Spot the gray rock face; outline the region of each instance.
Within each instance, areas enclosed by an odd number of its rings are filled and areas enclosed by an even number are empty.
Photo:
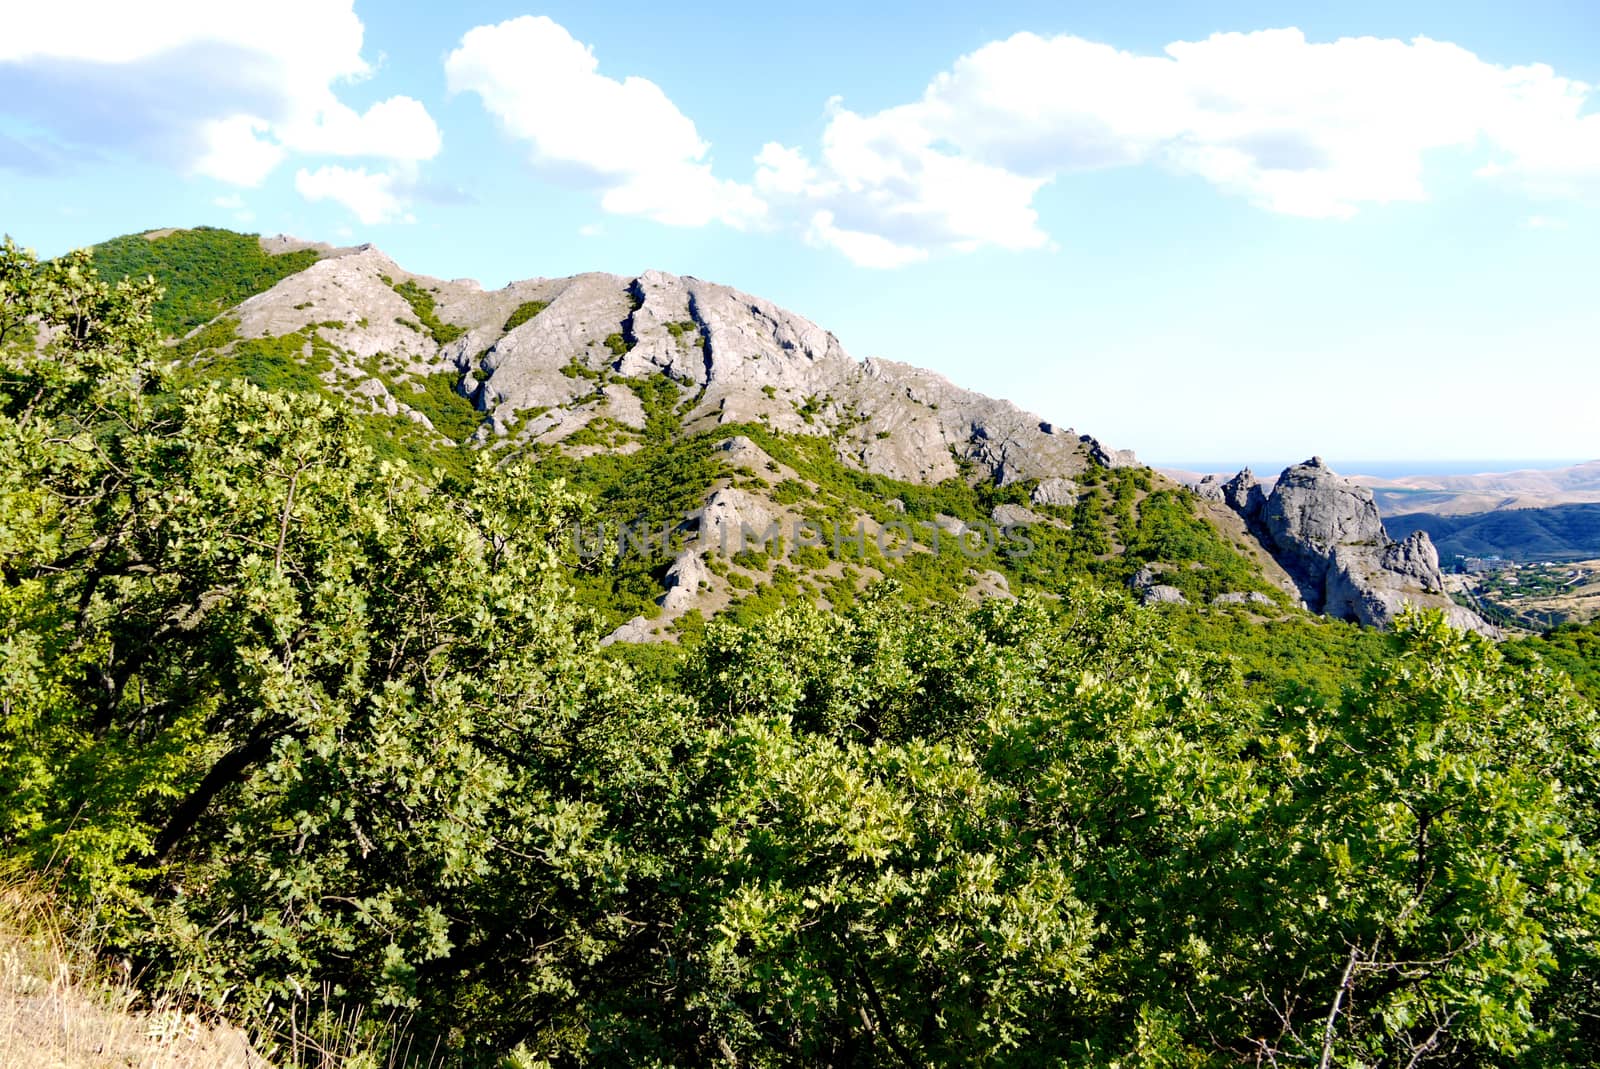
[[[1088,435],[1083,435],[1080,441],[1087,446],[1094,461],[1104,467],[1113,468],[1139,467],[1141,464],[1132,450],[1114,450],[1106,447],[1096,439]]]
[[[1078,485],[1070,479],[1059,477],[1041,479],[1030,495],[1033,504],[1038,505],[1070,508],[1076,505],[1078,497]]]
[[[731,556],[745,549],[761,550],[766,539],[784,534],[780,517],[761,499],[743,490],[724,488],[713,491],[704,506],[686,521],[684,528],[694,532],[697,549]]]
[[[642,616],[637,616],[624,623],[600,641],[600,646],[608,646],[617,642],[642,643],[651,641],[653,628],[649,620]]]
[[[1036,504],[1071,504],[1076,500],[1072,476],[1093,464],[1116,467],[1138,464],[1135,457],[1001,401],[959,388],[933,372],[886,360],[857,361],[826,329],[760,298],[695,278],[650,271],[634,277],[593,273],[558,279],[531,279],[489,293],[470,280],[445,281],[407,273],[375,247],[323,251],[326,258],[239,306],[242,337],[277,336],[331,320],[344,325],[318,329],[339,351],[340,369],[355,379],[369,374],[362,363],[381,356],[422,373],[453,371],[462,374],[464,391],[488,418],[478,437],[558,444],[602,415],[637,431],[644,415],[617,383],[603,384],[602,376],[664,376],[679,387],[680,422],[690,432],[735,422],[761,422],[777,431],[829,436],[840,456],[868,471],[913,482],[933,482],[962,475],[964,464],[1000,484],[1042,479]],[[394,286],[410,281],[432,295],[439,320],[464,332],[445,346],[416,325],[416,313]],[[545,307],[510,330],[504,328],[514,310],[532,300]],[[293,247],[292,239],[276,238],[271,247]]]
[[[677,612],[691,607],[698,597],[702,583],[710,584],[711,574],[701,554],[692,550],[680,555],[669,568],[665,577],[666,592],[661,599],[662,608],[670,612]]]
[[[1401,543],[1389,539],[1370,491],[1336,474],[1317,457],[1284,470],[1268,496],[1247,469],[1218,487],[1222,500],[1236,511],[1295,582],[1308,609],[1373,626],[1388,626],[1406,605],[1441,609],[1456,627],[1496,636],[1499,632],[1476,615],[1454,604],[1445,595],[1436,552],[1424,532],[1417,532]]]
[[[605,400],[605,411],[608,416],[629,427],[642,431],[646,425],[646,414],[642,403],[639,398],[633,391],[622,385],[612,383],[603,388],[602,393]]]
[[[1212,599],[1211,604],[1215,606],[1236,605],[1259,605],[1271,608],[1274,604],[1271,598],[1259,592],[1251,591],[1249,592],[1229,592],[1220,594]]]
[[[1324,558],[1332,547],[1340,545],[1385,545],[1388,541],[1371,492],[1336,475],[1317,456],[1307,462],[1284,470],[1266,504],[1265,520],[1282,547],[1306,550]]]
[[[1265,515],[1267,497],[1261,485],[1247,467],[1220,486],[1220,499],[1243,517],[1252,528],[1261,522]]]
[[[1385,548],[1381,561],[1382,567],[1387,571],[1411,580],[1430,592],[1438,594],[1445,594],[1439,567],[1439,560],[1437,551],[1426,532],[1417,530],[1399,542],[1393,543]]]
[[[1187,598],[1175,587],[1163,584],[1155,584],[1144,589],[1141,603],[1147,606],[1159,604],[1187,604]]]
[[[1024,507],[1012,504],[1001,504],[994,507],[991,513],[991,522],[999,527],[1021,527],[1045,523],[1043,517]]]

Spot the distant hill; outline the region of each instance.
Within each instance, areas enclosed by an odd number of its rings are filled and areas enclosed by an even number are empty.
[[[122,236],[99,244],[92,249],[96,268],[106,278],[154,276],[166,289],[154,310],[155,325],[168,334],[183,334],[217,316],[221,312],[314,264],[322,254],[317,248],[301,247],[274,254],[254,235],[207,227],[188,229],[166,229]]]
[[[1463,475],[1412,475],[1393,479],[1359,475],[1351,477],[1371,489],[1385,517],[1420,512],[1456,516],[1500,510],[1515,510],[1584,503],[1600,503],[1600,459],[1559,469],[1531,469]]]
[[[1541,508],[1518,508],[1463,515],[1441,515],[1422,511],[1385,517],[1385,526],[1393,537],[1401,537],[1415,530],[1427,531],[1447,568],[1454,557],[1497,557],[1518,561],[1558,561],[1600,558],[1600,503],[1580,503]]]

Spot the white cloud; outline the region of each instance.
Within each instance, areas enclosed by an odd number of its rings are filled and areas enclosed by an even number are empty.
[[[281,0],[271,5],[192,0],[159,0],[134,5],[120,0],[67,0],[24,6],[7,16],[5,34],[0,37],[0,86],[11,114],[47,132],[56,143],[81,149],[118,151],[242,186],[256,185],[294,153],[411,161],[432,158],[440,147],[439,130],[423,105],[410,97],[394,96],[358,113],[339,99],[336,86],[372,73],[361,52],[364,29],[349,0]],[[114,112],[103,107],[106,99],[118,102]]]
[[[295,188],[309,201],[331,200],[342,205],[352,212],[361,223],[369,225],[392,222],[415,222],[414,218],[407,210],[407,201],[398,189],[395,177],[387,173],[368,173],[365,168],[350,169],[340,166],[323,166],[314,171],[300,169],[295,176]]]
[[[1525,220],[1525,225],[1528,229],[1545,230],[1566,230],[1568,225],[1564,218],[1539,215],[1532,215]]]
[[[872,268],[893,268],[928,259],[927,250],[898,244],[878,234],[841,228],[835,225],[833,213],[826,210],[816,212],[806,232],[807,241],[816,246],[836,249],[857,265]]]
[[[566,177],[602,191],[602,208],[613,213],[642,215],[672,225],[699,226],[716,220],[739,228],[760,221],[766,206],[749,186],[716,178],[707,157],[709,149],[694,125],[653,81],[631,76],[619,81],[601,74],[592,51],[547,17],[524,17],[471,29],[445,61],[447,80],[451,93],[473,92],[511,137],[528,143],[532,162],[546,172]]]
[[[230,212],[236,221],[243,223],[248,223],[253,221],[255,217],[254,213],[247,205],[239,194],[233,193],[213,198],[212,203],[216,206]]]
[[[1477,163],[1477,173],[1544,196],[1580,195],[1600,188],[1600,114],[1583,114],[1596,92],[1539,64],[1509,67],[1488,63],[1455,44],[1355,37],[1314,44],[1294,29],[1215,35],[1203,41],[1170,43],[1161,55],[1143,56],[1072,36],[1043,37],[1027,32],[980,47],[934,78],[917,101],[863,116],[832,101],[815,164],[800,149],[769,143],[756,158],[755,186],[784,214],[809,219],[808,237],[870,267],[912,262],[909,252],[961,251],[986,246],[1025,250],[1048,244],[1031,203],[1042,185],[1078,171],[1151,164],[1200,178],[1269,211],[1314,218],[1346,218],[1371,205],[1426,200],[1428,156],[1452,151]]]
[[[262,137],[270,127],[266,121],[247,115],[236,115],[225,119],[205,120],[200,124],[203,151],[191,164],[194,171],[230,184],[257,187],[288,153],[282,146]]]
[[[442,140],[436,125],[423,105],[411,97],[398,96],[373,104],[362,114],[334,100],[319,111],[282,126],[282,135],[297,151],[328,155],[380,157],[398,161],[415,162],[430,159],[440,151]]]
[[[758,167],[755,179],[755,187],[763,193],[771,195],[824,195],[828,191],[826,186],[820,184],[818,172],[807,160],[800,150],[786,147],[776,142],[768,142],[754,159]]]

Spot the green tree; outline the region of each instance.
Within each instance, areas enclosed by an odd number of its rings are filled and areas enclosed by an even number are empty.
[[[687,659],[608,656],[598,623],[573,598],[566,531],[598,509],[658,508],[713,478],[707,440],[652,442],[657,484],[625,461],[477,464],[451,475],[378,459],[349,408],[316,392],[272,392],[245,380],[170,382],[161,373],[148,284],[102,282],[82,254],[43,265],[8,242],[0,252],[0,849],[53,866],[62,887],[123,954],[270,1028],[290,1016],[316,1030],[397,1011],[460,1064],[853,1066],[1594,1065],[1600,1045],[1596,950],[1600,712],[1524,648],[1513,658],[1433,617],[1405,617],[1391,643],[1309,627],[1255,641],[1211,635],[1082,581],[1052,599],[925,604],[883,584],[840,613],[776,601],[754,621],[711,620]],[[1178,503],[1149,494],[1144,546],[1156,555],[1204,552]],[[1270,659],[1319,661],[1316,692],[1260,684]],[[1110,499],[1128,534],[1139,480],[1117,475]],[[977,499],[947,484],[918,506]],[[599,502],[577,495],[563,476],[587,479]]]

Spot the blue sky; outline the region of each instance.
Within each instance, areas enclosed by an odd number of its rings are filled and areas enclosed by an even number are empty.
[[[1377,458],[1600,457],[1600,301],[1594,299],[1600,192],[1600,16],[1591,3],[1441,4],[816,4],[765,11],[745,5],[377,4],[299,0],[261,6],[184,0],[140,5],[62,2],[10,16],[0,47],[0,228],[46,255],[146,227],[205,224],[380,246],[413,271],[498,285],[514,278],[657,268],[727,283],[786,305],[836,332],[850,352],[918,363],[1159,462],[1279,460],[1319,453],[1347,466]]]

